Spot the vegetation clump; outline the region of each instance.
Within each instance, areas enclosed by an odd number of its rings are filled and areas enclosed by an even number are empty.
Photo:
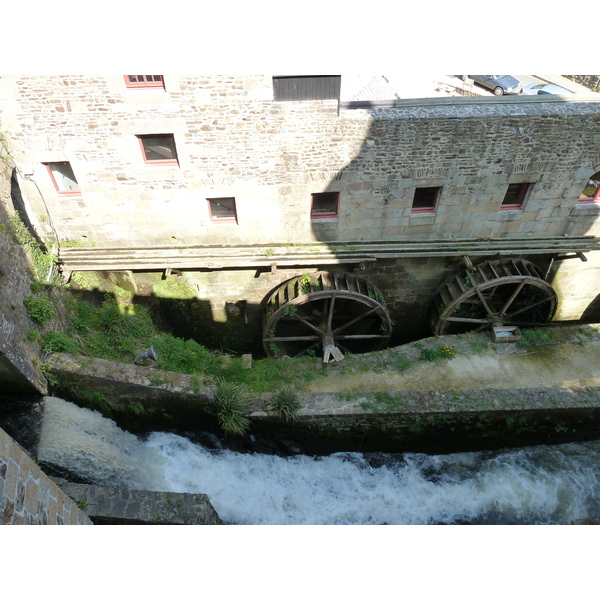
[[[300,396],[296,388],[290,386],[286,386],[275,393],[274,393],[270,400],[270,409],[289,422],[292,422],[296,419],[297,413],[301,406],[299,398]]]
[[[39,295],[33,294],[24,298],[23,302],[31,319],[43,326],[45,324],[56,316],[56,310],[52,301],[49,297],[44,294]]]
[[[217,382],[215,393],[215,406],[218,420],[221,427],[226,435],[243,435],[249,427],[249,420],[244,416],[248,410],[250,404],[243,387],[236,383],[220,378]]]

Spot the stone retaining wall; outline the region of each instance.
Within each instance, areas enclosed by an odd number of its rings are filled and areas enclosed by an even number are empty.
[[[73,483],[57,478],[52,480],[60,487],[62,491],[78,502],[84,512],[97,524],[123,524],[127,525],[138,524],[167,525],[208,525],[223,524],[206,494],[163,492],[115,488]]]
[[[314,393],[301,395],[301,407],[294,421],[288,422],[268,410],[269,394],[253,394],[253,406],[248,415],[251,422],[250,431],[272,439],[290,439],[298,442],[306,453],[322,454],[339,451],[425,451],[439,453],[453,451],[594,439],[600,438],[600,387],[582,387],[463,389],[412,391]],[[71,355],[55,354],[47,361],[54,375],[84,382],[86,388],[102,392],[113,409],[123,406],[123,398],[141,403],[149,411],[132,419],[138,428],[178,427],[188,430],[221,430],[211,411],[215,387],[207,385],[195,392],[190,389],[190,376],[96,359],[81,360]],[[396,355],[403,352],[419,352],[413,344],[380,353],[350,357],[355,370],[366,366],[373,370],[392,365]],[[462,342],[465,353],[472,344],[489,345],[489,338],[483,334],[473,334],[466,340],[453,335],[434,339],[433,344],[452,343],[456,349]],[[170,383],[157,389],[146,382],[162,378],[170,378]],[[497,352],[503,353],[515,344],[504,344]],[[567,337],[573,333],[572,328],[565,328]],[[119,412],[111,416],[119,423]],[[365,361],[375,361],[369,367]]]
[[[74,500],[68,496],[48,477],[43,473],[35,462],[20,445],[11,438],[4,430],[0,429],[0,524],[9,525],[27,524],[88,525],[93,523],[79,508]]]

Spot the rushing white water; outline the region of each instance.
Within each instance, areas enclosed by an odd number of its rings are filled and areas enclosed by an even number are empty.
[[[40,450],[49,455],[49,447],[59,445],[61,450],[52,458],[73,470],[82,469],[98,483],[166,491],[206,493],[223,521],[239,524],[391,524],[472,523],[566,523],[572,520],[600,515],[600,442],[542,446],[493,452],[474,452],[436,456],[420,454],[377,455],[377,463],[385,462],[385,466],[373,466],[360,454],[342,453],[324,457],[288,457],[209,450],[175,434],[153,433],[144,442],[122,431],[111,421],[61,400],[60,410],[45,414],[44,427],[49,425],[48,415],[62,422],[50,425],[55,442],[48,434]],[[104,447],[117,442],[117,451],[109,451]],[[70,410],[77,412],[76,418],[64,418]],[[88,432],[88,445],[80,441]],[[74,426],[78,435],[68,433]]]

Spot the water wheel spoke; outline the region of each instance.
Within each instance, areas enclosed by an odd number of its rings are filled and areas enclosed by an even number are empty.
[[[332,294],[329,306],[327,324],[327,331],[331,333],[331,328],[333,317],[334,306],[336,297],[335,294]]]
[[[444,317],[444,321],[460,322],[465,323],[469,323],[488,324],[490,319],[473,318],[463,317]]]
[[[274,337],[263,340],[269,343],[293,341],[311,341],[315,340],[320,341],[321,338],[318,336],[281,336],[277,337]]]
[[[370,339],[385,338],[389,338],[389,335],[381,334],[357,334],[353,335],[341,335],[335,337],[336,341],[340,339],[344,340],[357,339]]]
[[[513,303],[517,296],[525,286],[526,282],[524,279],[519,285],[513,292],[498,314],[501,317],[503,317],[510,306]]]
[[[345,346],[340,343],[337,343],[336,341],[336,346],[337,346],[339,350],[346,354],[348,354],[351,352]]]
[[[484,296],[481,291],[477,286],[475,289],[477,296],[478,296],[481,303],[486,311],[490,317],[494,318],[495,317],[495,313],[491,310]],[[490,298],[491,300],[491,295]]]
[[[549,296],[542,299],[527,305],[527,306],[505,316],[510,319],[514,316],[532,309],[553,299]]]
[[[369,310],[359,315],[353,319],[337,328],[333,331],[333,335],[337,335],[340,332],[349,327],[353,325],[362,319],[376,312],[379,308],[377,305]]]
[[[313,330],[320,336],[324,336],[324,332],[319,329],[311,323],[306,319],[296,314],[293,316],[299,321],[303,323]]]
[[[299,352],[293,355],[292,358],[296,358],[301,356],[305,354],[320,344],[321,340],[319,339]]]

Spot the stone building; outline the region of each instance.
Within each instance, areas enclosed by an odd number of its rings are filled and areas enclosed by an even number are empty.
[[[600,202],[596,188],[600,170],[600,104],[598,95],[563,97],[440,98],[416,100],[347,101],[344,77],[212,76],[4,76],[0,77],[0,120],[14,158],[13,191],[39,235],[57,248],[66,274],[82,270],[116,273],[111,278],[137,293],[188,302],[186,333],[211,338],[226,350],[258,345],[276,355],[297,351],[284,338],[312,338],[304,352],[314,347],[315,330],[345,318],[346,334],[355,328],[349,321],[364,321],[356,332],[359,347],[373,340],[397,342],[431,334],[456,317],[463,325],[510,321],[500,309],[524,301],[529,320],[575,320],[592,316],[600,293],[597,218]],[[173,279],[185,292],[167,298],[158,291]],[[502,305],[482,317],[481,310],[499,289]],[[350,274],[344,278],[309,279],[314,272]],[[321,345],[351,344],[328,337]],[[466,314],[464,307],[475,302],[480,305]],[[294,286],[280,286],[295,277]]]

